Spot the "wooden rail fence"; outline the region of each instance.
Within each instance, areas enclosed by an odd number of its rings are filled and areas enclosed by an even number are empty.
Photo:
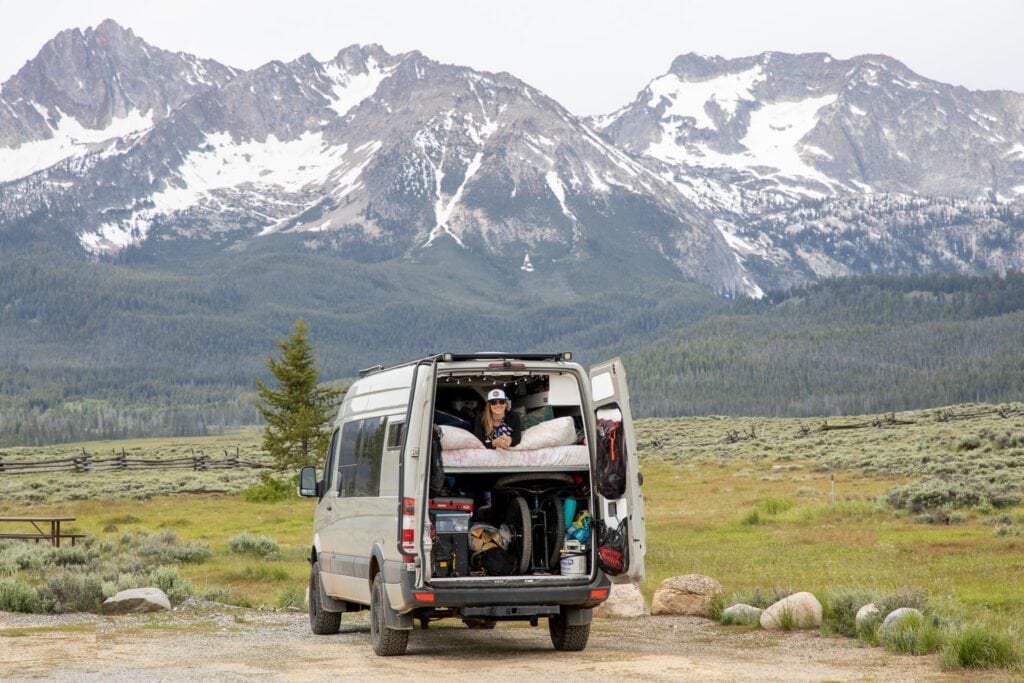
[[[269,469],[271,465],[243,459],[237,455],[216,459],[202,453],[173,458],[160,458],[130,457],[124,453],[107,458],[97,458],[84,451],[78,455],[46,460],[24,461],[4,461],[0,456],[0,474],[24,474],[54,472],[112,472],[144,470],[188,469],[198,471],[247,468],[252,469]]]

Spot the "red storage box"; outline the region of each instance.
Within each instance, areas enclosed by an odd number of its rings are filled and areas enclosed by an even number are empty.
[[[474,502],[472,498],[452,497],[444,497],[440,498],[432,498],[429,502],[429,510],[442,510],[464,512],[473,512],[474,508]]]

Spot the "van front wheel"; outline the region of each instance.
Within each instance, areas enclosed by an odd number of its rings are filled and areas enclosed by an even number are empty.
[[[549,618],[548,623],[551,640],[555,649],[561,651],[581,651],[585,649],[589,638],[591,624],[569,625],[564,615],[563,615]]]
[[[327,635],[339,633],[342,614],[339,612],[327,612],[323,610],[321,594],[319,566],[318,562],[312,562],[309,583],[309,614],[311,630],[315,635]]]
[[[374,652],[380,656],[396,656],[405,654],[408,641],[408,631],[389,628],[386,623],[386,610],[391,609],[388,603],[384,585],[383,573],[378,573],[374,578],[371,589],[370,622],[371,639]]]

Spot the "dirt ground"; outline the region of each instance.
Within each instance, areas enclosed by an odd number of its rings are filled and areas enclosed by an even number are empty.
[[[815,633],[773,633],[720,626],[706,619],[682,617],[595,620],[588,648],[579,654],[554,652],[543,620],[537,629],[521,623],[500,623],[494,631],[469,630],[457,621],[436,622],[411,634],[407,656],[384,658],[372,654],[366,613],[345,616],[339,635],[313,636],[305,613],[259,611],[225,607],[192,607],[157,615],[102,617],[94,615],[25,615],[0,612],[0,680],[125,681],[148,680],[173,681],[318,681],[341,674],[348,680],[395,680],[492,681],[524,676],[531,680],[574,681],[582,680],[709,681],[903,681],[1006,680],[998,675],[943,673],[936,657],[899,656],[846,639],[824,638]]]

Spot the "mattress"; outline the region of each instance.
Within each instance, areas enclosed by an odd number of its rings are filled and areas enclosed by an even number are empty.
[[[589,466],[589,448],[585,445],[568,445],[516,451],[496,449],[476,448],[446,450],[442,451],[442,461],[446,473],[464,472],[482,470],[519,471],[528,470],[546,471],[561,470],[586,470]]]

